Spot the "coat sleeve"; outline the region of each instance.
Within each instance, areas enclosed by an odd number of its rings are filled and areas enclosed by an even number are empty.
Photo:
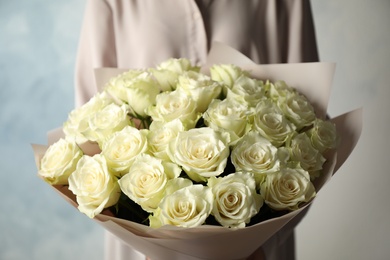
[[[317,43],[316,42],[315,31],[310,2],[309,0],[259,0],[257,4],[256,28],[253,32],[255,33],[255,44],[252,48],[256,50],[250,57],[256,62],[263,64],[274,63],[288,63],[311,62],[318,61]]]
[[[288,15],[288,22],[287,26],[288,30],[287,40],[289,43],[288,45],[287,58],[286,62],[290,63],[305,62],[315,62],[319,61],[319,58],[317,46],[314,21],[312,14],[311,5],[309,0],[293,0],[295,1],[286,0],[290,2],[285,3],[289,9]]]
[[[115,35],[112,10],[109,5],[105,0],[87,0],[84,13],[84,20],[83,20],[77,53],[75,71],[75,105],[80,106],[89,100],[97,91],[94,75],[94,69],[101,67],[116,67],[117,63],[115,43]]]

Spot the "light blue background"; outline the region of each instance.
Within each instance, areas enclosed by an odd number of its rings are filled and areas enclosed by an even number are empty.
[[[29,0],[0,1],[0,196],[1,200],[0,227],[0,259],[35,259],[39,260],[54,259],[103,259],[103,230],[95,223],[70,206],[42,181],[37,178],[31,143],[46,144],[46,131],[60,126],[66,119],[68,113],[73,107],[73,73],[76,50],[85,1],[75,0]],[[329,109],[331,115],[335,116],[359,107],[364,106],[364,128],[360,142],[351,157],[332,180],[319,194],[308,215],[297,229],[297,255],[299,260],[320,259],[388,259],[390,255],[390,225],[389,221],[390,209],[390,178],[388,169],[390,120],[388,100],[390,96],[390,36],[388,28],[390,24],[390,0],[312,0],[321,60],[338,62]]]

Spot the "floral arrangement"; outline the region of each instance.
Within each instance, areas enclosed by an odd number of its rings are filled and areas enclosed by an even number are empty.
[[[338,140],[335,124],[319,116],[308,99],[287,82],[256,79],[247,71],[238,66],[230,64],[214,64],[206,75],[186,59],[170,59],[155,67],[143,70],[129,70],[111,78],[102,91],[94,96],[88,103],[71,111],[63,127],[64,137],[49,146],[39,164],[39,175],[51,185],[67,186],[75,196],[79,210],[92,219],[107,209],[115,216],[157,228],[168,225],[189,228],[206,224],[234,228],[242,228],[299,209],[315,197],[316,191],[313,181],[320,176],[328,154],[336,148]]]

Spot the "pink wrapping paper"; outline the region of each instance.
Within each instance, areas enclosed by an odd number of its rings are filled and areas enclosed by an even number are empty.
[[[296,217],[314,201],[312,201],[298,210],[289,213],[280,217],[274,218],[243,229],[229,229],[217,226],[203,226],[195,228],[164,227],[153,229],[147,226],[114,217],[106,210],[94,219],[106,229],[121,239],[125,243],[153,259],[165,260],[180,259],[194,260],[199,259],[244,259],[250,255],[280,229]],[[265,80],[282,80],[308,97],[317,111],[317,116],[324,118],[326,114],[335,67],[334,63],[310,63],[288,64],[258,65],[237,51],[225,45],[215,42],[212,47],[206,64],[202,68],[202,72],[207,73],[208,69],[212,64],[225,63],[235,64],[250,72],[253,77]],[[348,158],[359,140],[362,127],[362,109],[358,109],[339,116],[330,120],[336,123],[336,127],[341,140],[338,150],[328,155],[322,176],[314,182],[317,192],[329,181],[334,174]],[[122,69],[103,68],[96,70],[96,83],[100,91],[110,78],[126,70]],[[74,196],[66,186],[53,186],[68,202],[77,207]],[[38,145],[33,146],[37,167],[48,146]],[[48,145],[59,139],[63,134],[60,128],[49,133]],[[94,153],[93,146],[86,144],[82,148],[90,154]]]

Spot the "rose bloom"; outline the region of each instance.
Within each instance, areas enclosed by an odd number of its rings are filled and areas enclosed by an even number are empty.
[[[148,149],[148,145],[147,138],[148,130],[145,129],[139,130],[136,128],[131,126],[127,126],[120,131],[116,132],[103,144],[101,154],[105,157],[108,166],[115,176],[120,177],[127,173],[135,158],[139,154],[144,152]]]
[[[295,132],[295,125],[290,122],[284,115],[282,111],[270,100],[266,100],[261,102],[260,102],[256,108],[254,119],[253,129],[269,140],[274,146],[279,147],[285,143]]]
[[[230,145],[232,145],[248,132],[252,128],[248,121],[252,114],[251,110],[245,105],[234,101],[229,99],[220,100],[215,98],[211,103],[209,107],[203,115],[204,121],[207,126],[213,128],[214,130],[225,131],[229,133],[231,141]]]
[[[193,183],[190,179],[183,177],[176,177],[178,178],[169,179],[165,188],[165,193],[164,197],[174,193],[175,192],[183,188],[188,187],[193,185]]]
[[[102,92],[97,94],[93,97],[86,103],[79,107],[73,110],[69,113],[67,121],[63,124],[63,131],[67,137],[67,138],[71,139],[75,139],[78,144],[84,143],[88,141],[86,137],[82,134],[89,128],[88,122],[89,118],[98,111],[102,109],[113,102],[112,98],[105,92]]]
[[[84,155],[77,164],[77,169],[69,176],[69,189],[75,194],[78,205],[78,209],[89,217],[92,218],[101,213],[103,209],[115,205],[118,201],[121,193],[117,178],[110,173],[107,166],[105,158],[102,155],[98,154],[92,157]]]
[[[276,81],[273,83],[269,81],[266,83],[269,95],[272,100],[276,101],[289,95],[292,94],[296,93],[296,90],[288,85],[287,85],[285,81],[284,81],[278,80],[280,81]]]
[[[149,71],[158,84],[160,91],[164,92],[167,91],[172,91],[176,89],[177,81],[178,83],[178,78],[180,74],[176,73],[176,72],[165,69],[160,69],[150,68]]]
[[[114,77],[111,77],[105,86],[104,91],[108,93],[114,100],[115,98],[115,102],[119,104],[123,102],[127,102],[127,88],[128,88],[135,82],[141,79],[146,79],[151,76],[150,75],[147,71],[139,69],[131,69],[118,75]]]
[[[157,67],[157,69],[162,70],[166,70],[174,72],[178,74],[181,74],[187,71],[193,71],[198,72],[200,68],[192,65],[189,59],[183,58],[172,58],[167,60],[160,63]]]
[[[129,72],[121,74],[116,77],[112,78],[106,86],[105,90],[117,100],[119,100],[128,104],[130,108],[130,112],[132,116],[138,118],[142,118],[146,117],[146,109],[150,106],[154,104],[156,96],[160,93],[160,89],[158,84],[152,77],[150,73],[141,71],[129,71]]]
[[[312,128],[307,132],[314,147],[322,153],[337,146],[338,139],[337,134],[336,127],[334,123],[330,121],[325,121],[321,119],[316,119]]]
[[[150,227],[156,228],[167,225],[189,228],[199,226],[203,224],[211,213],[213,201],[213,195],[209,187],[198,184],[199,185],[193,185],[180,189],[173,193],[163,198],[158,208],[149,219],[150,219]]]
[[[240,76],[245,75],[247,76],[249,74],[245,71],[244,71],[239,67],[232,64],[216,64],[211,67],[210,70],[211,79],[216,81],[223,82],[226,87],[222,89],[224,94],[226,97],[227,92],[227,88],[231,89],[235,82]]]
[[[170,160],[169,155],[168,157],[167,151],[170,141],[176,138],[177,134],[185,130],[183,124],[178,118],[174,120],[167,123],[155,121],[152,122],[149,128],[149,132],[147,138],[148,139],[149,151],[152,154],[156,157],[165,160]]]
[[[146,154],[141,154],[137,156],[128,173],[119,180],[119,184],[123,193],[129,197],[132,200],[141,206],[145,211],[152,212],[156,209],[164,195],[166,185],[169,179],[177,178],[181,172],[181,168],[175,164],[170,162],[166,162]]]
[[[97,111],[89,117],[87,123],[88,125],[82,133],[88,140],[98,143],[101,148],[103,142],[107,140],[112,134],[123,129],[125,127],[132,124],[127,114],[128,110],[126,105],[117,106],[114,102]]]
[[[294,123],[298,130],[311,125],[315,121],[316,117],[313,107],[306,97],[296,92],[292,93],[288,93],[285,97],[278,99],[277,103],[280,108],[288,119],[293,123]]]
[[[168,150],[168,154],[172,161],[180,165],[191,179],[198,182],[203,181],[212,176],[219,176],[225,169],[228,157],[230,153],[228,144],[229,140],[227,133],[220,133],[208,127],[203,128],[196,128],[181,132],[178,135],[171,143]]]
[[[290,159],[293,161],[299,162],[302,168],[310,173],[311,179],[313,179],[319,176],[321,170],[323,165],[326,160],[323,156],[318,150],[313,147],[309,137],[305,133],[301,133],[293,137],[286,145],[290,152]]]
[[[65,140],[61,138],[56,142],[54,143],[48,148],[40,162],[40,165],[38,173],[47,182],[52,185],[58,184],[59,185],[68,185],[68,178],[72,172],[76,169],[76,166],[83,153],[74,141]]]
[[[211,79],[210,77],[204,74],[192,71],[188,71],[179,76],[177,88],[181,89],[195,100],[197,104],[197,111],[202,112],[206,111],[211,101],[216,98],[220,96],[222,89],[223,85],[220,83]]]
[[[308,172],[300,168],[283,168],[278,172],[267,175],[265,180],[260,187],[260,191],[265,203],[273,209],[276,210],[288,210],[292,211],[298,209],[301,204],[309,201],[316,196],[316,192],[314,186],[310,181],[310,177]]]
[[[250,222],[251,218],[259,212],[263,202],[261,195],[256,192],[256,184],[253,175],[248,173],[241,173],[232,173],[224,177],[220,178],[211,177],[208,181],[208,186],[211,187],[214,197],[213,209],[211,213],[222,226],[236,228],[242,228],[246,226],[246,224]]]
[[[161,91],[172,91],[176,89],[177,82],[180,75],[186,71],[194,71],[198,72],[200,68],[192,65],[188,59],[182,58],[178,59],[172,58],[165,61],[158,65],[156,69],[154,68],[148,69],[152,74],[154,78],[158,83]]]
[[[180,119],[183,124],[187,129],[195,127],[196,123],[200,117],[200,113],[197,112],[196,102],[182,90],[177,90],[170,92],[164,92],[156,96],[156,102],[155,106],[149,106],[148,113],[154,121],[167,122],[172,121],[176,119]]]
[[[285,150],[276,148],[269,140],[263,137],[258,132],[250,132],[242,138],[233,149],[231,155],[231,160],[237,171],[249,172],[253,173],[257,184],[259,185],[264,179],[266,175],[280,170],[281,165],[285,164],[288,158],[288,152],[282,152]]]
[[[254,79],[247,76],[240,76],[235,82],[231,89],[228,89],[227,96],[228,99],[232,99],[242,103],[246,104],[250,107],[255,107],[262,100],[266,99],[264,84],[261,80]]]
[[[109,79],[103,91],[107,92],[115,101],[116,103],[120,104],[124,102],[127,102],[127,94],[126,89],[134,83],[139,78],[145,78],[149,76],[149,74],[144,70],[135,69],[131,69],[129,70]]]

